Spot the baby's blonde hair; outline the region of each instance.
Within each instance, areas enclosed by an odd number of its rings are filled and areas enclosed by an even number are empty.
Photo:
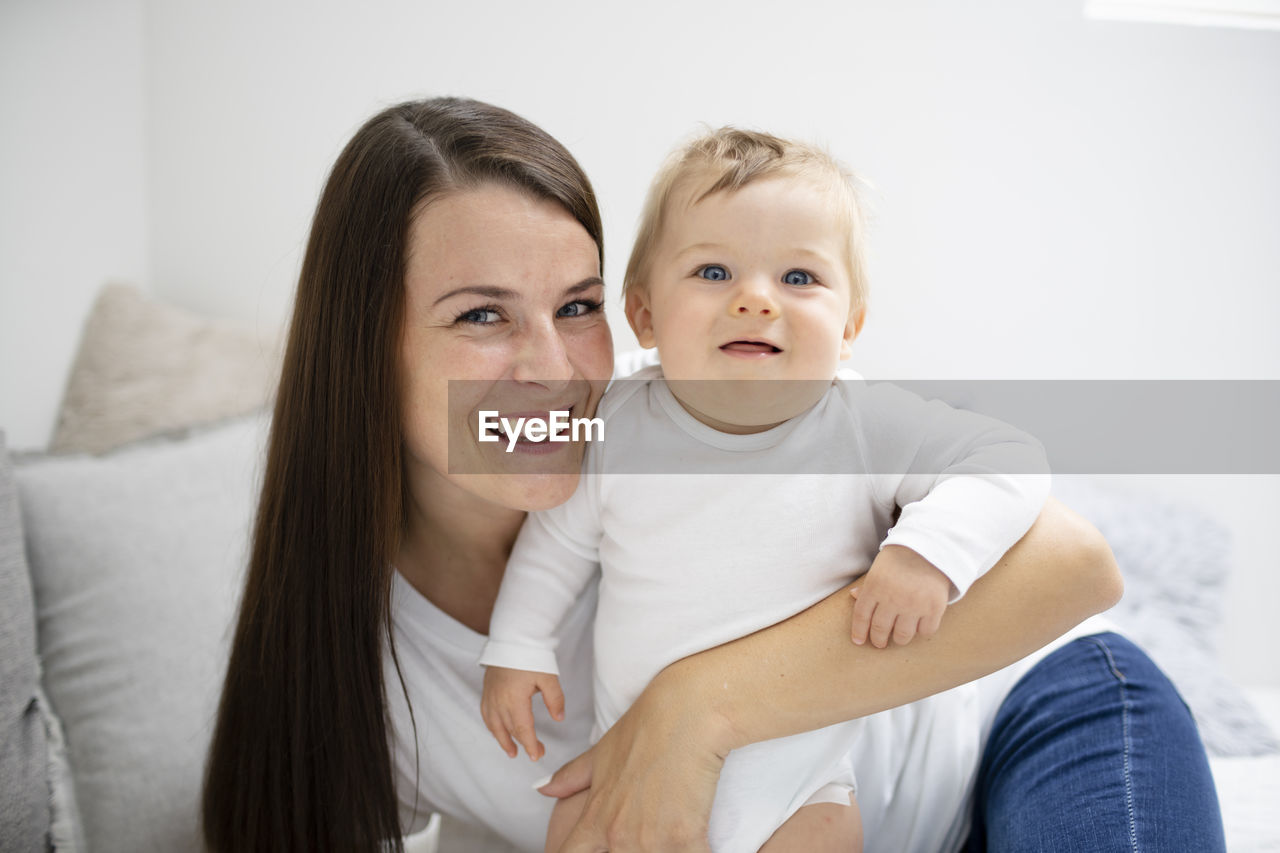
[[[864,213],[857,189],[859,179],[826,151],[813,145],[784,139],[765,133],[726,126],[693,139],[672,153],[656,175],[646,199],[637,236],[626,270],[623,285],[623,296],[646,288],[652,258],[666,222],[668,206],[677,189],[687,182],[701,177],[708,185],[690,201],[694,204],[719,191],[733,192],[761,179],[773,177],[806,177],[826,183],[848,235],[844,259],[851,282],[850,316],[866,307],[867,289],[863,240]]]

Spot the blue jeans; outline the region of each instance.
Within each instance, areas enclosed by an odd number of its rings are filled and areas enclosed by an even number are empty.
[[[1015,685],[999,710],[979,768],[972,828],[965,850],[1028,853],[1038,851],[1196,851],[1225,851],[1222,821],[1207,758],[1189,710],[1167,678],[1144,652],[1116,633],[1107,633],[1076,639],[1044,658]]]

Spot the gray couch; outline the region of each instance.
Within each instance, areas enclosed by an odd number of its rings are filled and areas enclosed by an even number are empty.
[[[41,694],[31,584],[26,567],[16,491],[4,441],[0,433],[0,653],[0,768],[5,768],[0,777],[0,850],[40,850],[51,823],[48,757],[49,745],[45,719],[46,701]]]

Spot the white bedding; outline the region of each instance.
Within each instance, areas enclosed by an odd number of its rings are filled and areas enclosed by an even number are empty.
[[[1225,825],[1228,853],[1258,853],[1262,851],[1280,851],[1280,753],[1256,757],[1212,758],[1210,762],[1217,787]],[[1275,732],[1280,733],[1280,688],[1246,688],[1245,692]]]

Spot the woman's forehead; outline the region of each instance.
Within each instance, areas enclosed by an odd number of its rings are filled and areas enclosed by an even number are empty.
[[[568,287],[599,274],[598,248],[586,230],[568,211],[553,201],[537,198],[520,191],[495,184],[448,193],[420,209],[411,220],[408,236],[406,276],[411,280],[427,286],[456,287],[463,281],[524,291],[537,287]]]

